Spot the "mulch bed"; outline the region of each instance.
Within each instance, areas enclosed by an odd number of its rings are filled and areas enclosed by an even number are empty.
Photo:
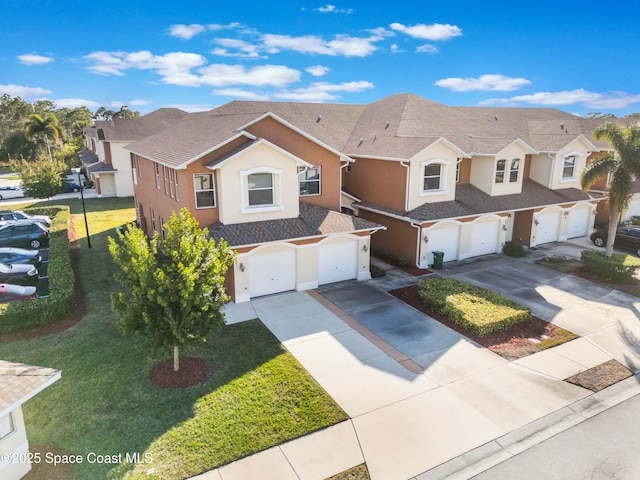
[[[379,256],[373,255],[376,259],[394,267],[395,268],[401,270],[414,276],[420,276],[428,274],[433,273],[430,269],[421,269],[417,267],[413,266],[403,267],[385,258]]]
[[[516,325],[503,332],[499,332],[480,337],[472,334],[458,325],[450,321],[445,317],[434,312],[422,305],[417,294],[418,286],[414,285],[388,292],[413,307],[428,315],[446,326],[510,361],[525,357],[541,350],[540,345],[552,346],[548,343],[559,344],[577,338],[577,336],[537,317],[533,316],[531,322]],[[541,343],[534,343],[530,339],[537,340]]]
[[[370,480],[370,476],[366,464],[361,464],[345,471],[328,478],[327,480]]]
[[[203,359],[195,357],[186,357],[180,358],[179,365],[179,372],[173,371],[173,359],[166,360],[153,366],[149,374],[149,379],[155,384],[164,388],[185,388],[195,386],[204,383],[211,373],[211,368]]]
[[[564,380],[595,392],[597,392],[618,382],[630,377],[634,374],[621,364],[615,360],[611,360],[587,370],[586,370]]]

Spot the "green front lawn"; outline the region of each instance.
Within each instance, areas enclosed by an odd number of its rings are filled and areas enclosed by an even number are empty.
[[[347,416],[258,320],[225,327],[202,346],[184,351],[183,355],[200,356],[208,362],[213,372],[205,384],[187,389],[161,389],[148,380],[149,369],[158,359],[150,358],[140,338],[122,336],[116,328],[117,316],[111,311],[109,295],[116,287],[112,277],[116,269],[107,250],[107,237],[113,234],[114,228],[135,217],[131,199],[86,199],[92,248],[87,249],[81,203],[73,198],[69,203],[80,248],[79,273],[88,312],[80,323],[61,333],[0,345],[2,359],[62,369],[62,379],[26,403],[24,409],[29,441],[43,452],[50,448],[62,449],[69,454],[82,456],[85,461],[75,467],[75,479],[118,478],[182,478],[207,470],[285,441],[345,420]],[[149,459],[151,463],[131,464],[87,463],[91,453],[108,457],[139,453],[142,460]]]

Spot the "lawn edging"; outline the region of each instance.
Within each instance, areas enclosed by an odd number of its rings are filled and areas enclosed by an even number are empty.
[[[48,263],[49,294],[47,298],[0,305],[0,333],[6,333],[14,331],[53,323],[72,312],[75,305],[75,293],[74,276],[71,261],[70,244],[68,236],[68,229],[70,214],[69,206],[49,206],[27,209],[30,213],[48,215],[52,217],[52,223],[50,229],[49,264]]]

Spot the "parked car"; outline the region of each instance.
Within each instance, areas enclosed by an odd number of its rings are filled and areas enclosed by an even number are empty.
[[[12,247],[0,247],[0,262],[7,264],[29,264],[33,265],[38,269],[42,262],[42,257],[38,250],[30,250]]]
[[[37,297],[36,291],[36,287],[32,286],[25,286],[9,284],[0,284],[0,302],[7,303],[25,300],[29,300]]]
[[[614,247],[633,251],[636,255],[640,256],[640,227],[630,226],[617,228],[614,243]],[[598,247],[602,247],[606,246],[608,235],[608,231],[595,231],[590,237],[591,241]]]
[[[79,192],[81,188],[77,183],[69,182],[65,182],[65,185],[63,186],[64,190],[62,190],[66,193],[75,193]]]
[[[0,247],[8,247],[29,248],[38,249],[42,247],[48,247],[49,243],[49,230],[39,222],[22,223],[23,221],[12,223],[6,223],[0,226]]]
[[[0,210],[0,221],[25,220],[31,220],[39,222],[44,224],[45,226],[50,227],[51,223],[51,217],[44,215],[32,215],[28,214],[21,210]]]
[[[14,198],[20,198],[25,196],[23,191],[20,187],[14,186],[0,186],[0,200]]]
[[[11,265],[0,262],[0,283],[8,283],[18,285],[35,286],[39,278],[38,269],[32,265],[18,264]]]

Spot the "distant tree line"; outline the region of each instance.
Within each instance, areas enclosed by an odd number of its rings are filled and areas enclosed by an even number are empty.
[[[139,112],[130,110],[124,105],[117,112],[100,106],[93,114],[86,106],[72,108],[58,108],[54,101],[40,100],[30,103],[17,96],[5,94],[0,97],[0,162],[20,161],[33,162],[47,159],[51,161],[56,160],[71,166],[78,163],[77,153],[85,148],[82,133],[84,127],[91,125],[94,120],[107,120],[113,118],[136,118],[140,116]]]

